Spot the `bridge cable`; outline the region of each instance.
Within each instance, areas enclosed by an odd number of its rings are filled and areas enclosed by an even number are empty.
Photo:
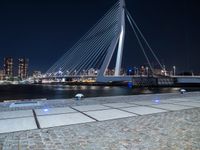
[[[135,21],[127,9],[125,9],[126,12],[129,17],[130,21],[131,20],[138,31],[140,35],[143,39],[149,49],[156,60],[161,68],[162,69],[164,69],[159,60],[155,53],[146,39],[137,25]]]
[[[126,15],[131,26],[133,30],[138,42],[141,49],[145,57],[152,72],[153,73],[154,72],[152,66],[148,57],[146,53],[142,43],[137,33],[135,28],[130,19],[128,14]]]
[[[119,2],[118,2],[107,12],[95,25],[69,50],[48,70],[46,74],[50,76],[54,76],[58,75],[59,71],[61,71],[65,74],[68,70],[69,69],[72,71],[68,73],[72,73],[77,70],[77,73],[81,72],[82,68],[87,69],[91,69],[89,68],[93,66],[96,67],[101,65],[102,63],[107,51],[107,48],[114,37],[115,35],[119,33],[119,23],[118,19],[119,13]]]

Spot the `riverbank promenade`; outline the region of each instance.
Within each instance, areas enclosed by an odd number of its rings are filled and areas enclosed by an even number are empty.
[[[122,96],[107,97],[87,98],[87,97],[81,100],[72,99],[50,100],[35,101],[18,103],[14,102],[8,102],[0,103],[0,150],[53,150],[106,150],[151,150],[160,149],[165,150],[172,149],[181,150],[185,149],[190,150],[200,150],[200,92],[192,92],[183,94],[177,93],[144,95]]]

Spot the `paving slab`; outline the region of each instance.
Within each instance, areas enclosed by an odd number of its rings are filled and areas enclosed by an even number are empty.
[[[75,109],[81,111],[88,111],[101,110],[109,109],[111,108],[106,106],[100,105],[86,105],[84,106],[78,106],[72,107]]]
[[[140,101],[130,102],[130,104],[141,105],[141,106],[154,105],[163,104],[167,103],[171,103],[171,101],[161,100],[150,100],[146,101]]]
[[[77,112],[77,111],[69,107],[63,107],[61,108],[49,108],[39,109],[35,109],[36,114],[39,115],[45,115],[60,114],[69,113],[73,113]]]
[[[86,114],[97,120],[101,121],[115,119],[128,117],[137,116],[137,115],[123,111],[116,109],[108,109],[110,110],[105,110],[93,111],[85,112],[85,114]]]
[[[188,101],[200,102],[200,97],[190,97],[190,100]]]
[[[174,103],[174,104],[187,106],[198,107],[200,107],[200,103],[196,102],[181,102],[177,103]]]
[[[21,110],[17,111],[11,111],[1,112],[0,115],[0,119],[16,118],[23,117],[33,117],[33,113],[32,110]]]
[[[192,101],[195,102],[200,103],[200,100],[196,100],[198,99]]]
[[[37,117],[41,128],[45,128],[59,126],[75,124],[91,122],[96,121],[88,117],[87,116],[80,113],[70,113],[68,114],[51,115],[39,116]]]
[[[194,100],[200,100],[200,97],[198,96],[194,97],[187,97]]]
[[[172,104],[161,104],[159,105],[152,105],[152,107],[160,108],[173,111],[180,110],[189,109],[194,107],[189,106],[185,106]]]
[[[128,107],[139,106],[137,105],[136,105],[132,103],[133,104],[125,103],[106,103],[108,104],[103,104],[103,105],[114,108],[119,108]]]
[[[187,98],[180,98],[168,99],[171,101],[176,103],[177,102],[192,102],[195,101],[193,102],[199,101],[200,103],[200,98],[193,97],[189,97]]]
[[[175,102],[181,102],[190,101],[192,99],[188,98],[171,98],[173,99],[168,99],[168,101]]]
[[[25,107],[36,106],[40,106],[40,102],[33,102],[28,101],[24,102],[19,102],[11,103],[9,107],[12,108]]]
[[[5,133],[12,132],[21,131],[28,130],[37,129],[36,123],[35,122],[34,117],[26,117],[22,118],[8,119],[0,120],[0,133]]]
[[[138,107],[133,107],[125,108],[121,108],[119,109],[123,110],[137,114],[141,115],[145,115],[150,114],[159,113],[166,112],[166,110],[154,108],[145,106],[140,106]]]

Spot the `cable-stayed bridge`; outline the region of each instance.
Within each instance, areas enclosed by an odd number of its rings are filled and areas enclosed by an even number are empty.
[[[94,75],[97,82],[122,81],[131,81],[133,77],[121,75],[120,73],[122,61],[124,43],[126,28],[126,18],[128,22],[129,22],[135,36],[148,64],[151,73],[153,74],[154,72],[148,56],[144,47],[144,43],[152,54],[162,69],[162,66],[159,60],[142,33],[131,15],[127,9],[124,0],[118,0],[113,6],[83,37],[70,49],[52,66],[48,70],[45,75],[45,78],[52,78],[71,77],[88,76],[87,72],[91,71],[93,68],[95,71]],[[111,61],[114,55],[116,52],[116,60],[115,64],[114,75],[110,76],[107,75],[106,72]]]

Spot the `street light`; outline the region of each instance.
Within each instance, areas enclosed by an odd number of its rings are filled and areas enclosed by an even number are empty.
[[[175,77],[176,74],[176,66],[173,66],[173,73]]]
[[[146,67],[146,71],[147,77],[149,74],[149,69],[150,68]]]
[[[128,69],[128,75],[130,76],[132,72],[132,69]]]
[[[134,73],[137,77],[138,75],[138,68],[136,67],[134,67]]]

